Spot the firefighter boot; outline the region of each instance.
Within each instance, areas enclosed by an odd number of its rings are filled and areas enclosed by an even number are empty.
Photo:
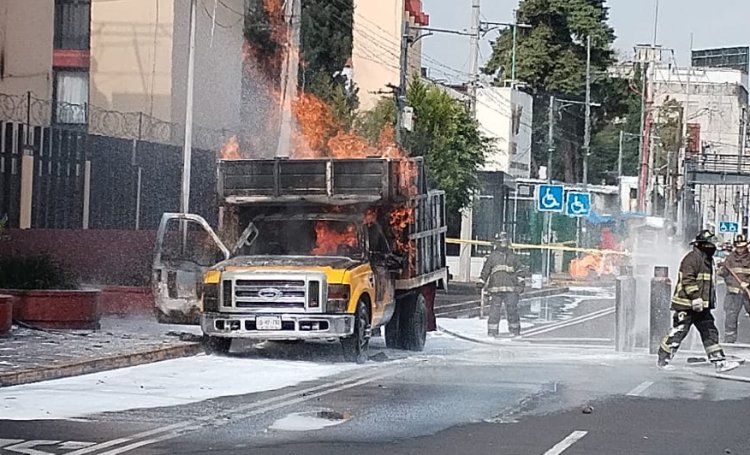
[[[658,353],[658,359],[657,364],[658,368],[664,371],[673,371],[677,368],[670,364],[671,356],[667,353],[660,349]]]
[[[739,367],[741,365],[735,361],[727,360],[722,350],[718,351],[709,355],[709,360],[713,363],[715,367],[716,373],[723,373],[731,371]]]
[[[715,362],[715,368],[717,373],[723,373],[731,371],[739,367],[740,365],[738,362],[729,360],[720,360]]]
[[[493,337],[497,338],[499,335],[499,324],[488,324],[488,326],[487,333],[489,337]]]

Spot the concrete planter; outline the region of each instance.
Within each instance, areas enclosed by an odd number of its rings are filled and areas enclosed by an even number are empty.
[[[13,305],[13,301],[14,297],[10,295],[0,295],[0,336],[8,334],[10,332],[12,325]]]
[[[16,297],[13,306],[13,319],[35,327],[53,329],[70,329],[93,330],[98,329],[100,317],[98,310],[99,290],[0,290],[0,293],[10,294]]]
[[[99,301],[99,314],[106,315],[126,316],[135,315],[152,315],[154,307],[154,297],[151,287],[110,286],[102,289]]]

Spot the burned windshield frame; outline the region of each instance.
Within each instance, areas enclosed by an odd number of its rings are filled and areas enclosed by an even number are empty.
[[[360,216],[332,214],[302,214],[298,215],[274,215],[270,216],[262,215],[257,217],[250,222],[241,235],[232,252],[232,257],[245,256],[267,256],[271,254],[243,254],[241,250],[252,246],[262,236],[263,224],[276,223],[313,223],[321,221],[325,222],[346,223],[352,225],[356,230],[357,242],[358,246],[353,254],[346,255],[334,254],[313,254],[312,250],[306,253],[286,254],[280,254],[280,256],[292,256],[329,257],[346,258],[352,260],[362,260],[367,257],[369,246],[365,224]]]

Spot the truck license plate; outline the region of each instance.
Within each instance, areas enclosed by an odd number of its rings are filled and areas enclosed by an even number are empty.
[[[257,316],[256,319],[256,326],[257,330],[282,330],[282,324],[281,317],[277,316]]]

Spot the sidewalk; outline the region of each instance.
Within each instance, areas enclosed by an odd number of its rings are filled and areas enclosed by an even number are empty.
[[[159,324],[148,315],[137,318],[101,318],[101,329],[97,331],[47,330],[43,331],[15,326],[8,337],[0,337],[0,387],[29,383],[102,371],[194,355],[203,351],[200,342],[200,328],[196,326],[172,326]]]

